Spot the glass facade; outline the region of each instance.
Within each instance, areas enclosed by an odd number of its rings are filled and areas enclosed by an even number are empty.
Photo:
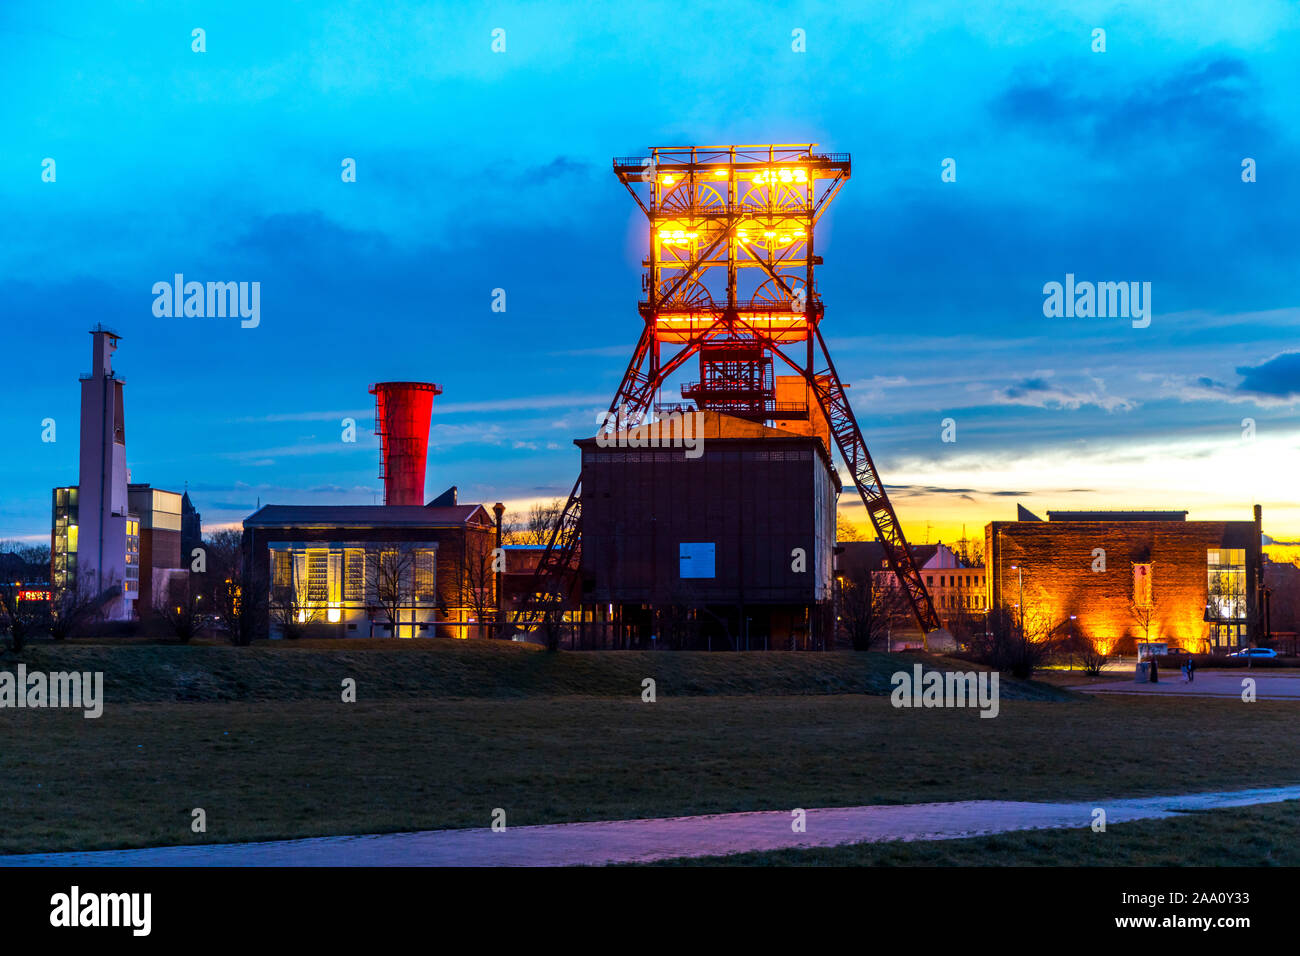
[[[139,594],[140,556],[140,522],[137,517],[132,516],[127,518],[126,527],[126,539],[127,543],[125,559],[125,579],[123,583],[123,594],[133,599]]]
[[[78,486],[54,488],[52,495],[52,517],[51,586],[53,594],[56,598],[70,588],[75,589],[78,539]]]
[[[366,621],[390,630],[386,618],[396,599],[402,606],[400,617],[402,637],[423,630],[430,621],[437,603],[436,545],[431,542],[397,546],[372,542],[291,543],[281,542],[270,544],[271,604],[294,606],[300,623],[326,622],[341,625],[346,631],[367,630]]]
[[[1248,608],[1246,574],[1246,553],[1244,549],[1208,549],[1207,554],[1207,594],[1206,619],[1210,624],[1210,643],[1216,647],[1238,647],[1246,638]]]

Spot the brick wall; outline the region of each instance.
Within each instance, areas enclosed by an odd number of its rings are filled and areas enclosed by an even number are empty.
[[[1075,615],[1077,629],[1109,649],[1125,649],[1142,635],[1142,626],[1133,613],[1133,563],[1151,563],[1153,603],[1149,638],[1200,652],[1211,629],[1204,619],[1207,596],[1207,550],[1218,548],[1245,549],[1248,620],[1255,631],[1255,591],[1260,565],[1259,539],[1254,522],[1127,522],[1019,521],[990,523],[986,528],[986,552],[989,569],[987,597],[991,606],[1019,604],[1022,586],[1025,612],[1068,627],[1070,615]],[[1098,548],[1105,552],[1105,571],[1094,570]]]

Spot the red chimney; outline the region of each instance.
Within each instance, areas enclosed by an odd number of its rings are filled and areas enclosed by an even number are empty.
[[[386,505],[423,505],[429,429],[433,397],[442,393],[436,384],[415,382],[389,382],[373,385],[368,391],[376,397],[375,429],[382,442],[382,472],[380,476],[384,481]]]

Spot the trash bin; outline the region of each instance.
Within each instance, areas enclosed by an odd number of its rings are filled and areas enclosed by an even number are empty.
[[[1135,683],[1146,683],[1150,681],[1150,663],[1147,661],[1139,661],[1136,666],[1135,679]]]

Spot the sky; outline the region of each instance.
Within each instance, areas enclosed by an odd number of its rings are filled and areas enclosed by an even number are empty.
[[[382,502],[370,383],[394,380],[436,381],[427,497],[457,484],[461,502],[504,500],[512,510],[568,493],[580,461],[572,440],[589,434],[615,391],[639,333],[640,260],[648,244],[644,218],[611,172],[610,161],[661,145],[804,142],[853,155],[853,174],[817,230],[824,334],[909,540],[950,541],[1028,509],[1187,509],[1193,519],[1248,519],[1258,503],[1271,538],[1300,542],[1299,143],[1300,3],[1253,0],[1169,4],[1000,2],[516,4],[224,1],[0,6],[0,300],[3,304],[6,454],[0,456],[0,537],[48,541],[51,487],[77,482],[78,375],[89,371],[90,327],[100,321],[123,336],[113,364],[126,383],[127,456],[133,480],[189,492],[207,528],[236,524],[260,504]],[[260,321],[154,315],[153,285],[179,273],[195,280],[260,282]],[[1075,280],[1151,283],[1151,320],[1046,316],[1044,286]],[[850,488],[840,500],[850,519],[864,520]],[[493,289],[505,289],[506,311],[492,311]],[[356,442],[342,441],[346,418],[357,421]]]

